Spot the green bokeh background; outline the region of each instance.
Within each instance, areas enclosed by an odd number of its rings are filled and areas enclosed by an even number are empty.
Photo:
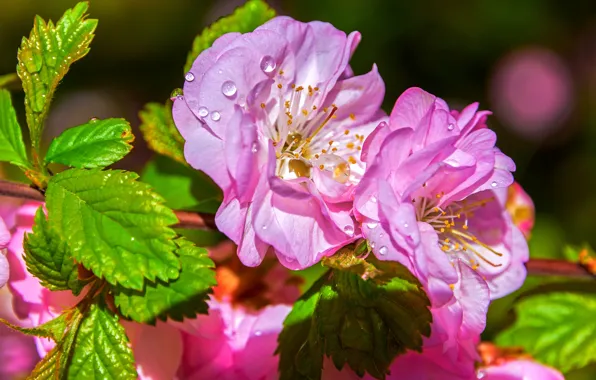
[[[562,248],[565,243],[596,245],[596,2],[583,0],[502,0],[452,1],[432,0],[420,1],[382,0],[278,0],[270,2],[280,14],[287,14],[302,21],[319,20],[328,21],[344,31],[359,30],[364,37],[351,63],[356,73],[365,73],[376,62],[386,83],[387,90],[384,108],[389,112],[398,95],[410,86],[419,86],[459,106],[476,101],[485,109],[492,109],[489,85],[496,66],[509,52],[528,46],[545,47],[559,55],[571,73],[573,101],[569,116],[554,134],[532,141],[521,137],[496,114],[488,123],[498,134],[500,148],[515,160],[518,166],[516,178],[533,198],[537,209],[537,221],[531,244],[533,256],[563,258]],[[182,68],[194,37],[206,25],[240,5],[243,1],[163,0],[91,0],[91,16],[100,20],[90,54],[72,67],[56,95],[53,111],[48,121],[47,138],[58,134],[61,129],[81,123],[92,117],[125,117],[138,127],[137,113],[145,102],[166,100],[172,90],[183,83]],[[0,0],[0,74],[15,72],[16,52],[22,36],[29,33],[35,13],[56,21],[64,10],[76,4],[75,0]],[[151,157],[137,129],[134,152],[118,166],[140,171]],[[510,297],[499,304],[491,314],[491,321],[501,320],[509,308]],[[596,379],[595,370],[584,370],[570,375],[570,379]],[[23,126],[22,93],[14,87],[14,99]],[[2,166],[0,176],[16,178],[12,169]]]

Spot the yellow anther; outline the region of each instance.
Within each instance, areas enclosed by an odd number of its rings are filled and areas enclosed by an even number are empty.
[[[346,144],[346,147],[349,149],[353,149],[355,145],[353,142],[350,142]]]
[[[263,109],[267,107],[266,106],[265,103],[261,103],[260,105],[262,109],[263,107]]]
[[[353,120],[357,119],[356,118],[354,113],[350,113],[349,117]]]
[[[319,167],[322,171],[325,167],[322,163],[320,166],[319,164]]]
[[[308,111],[305,109],[303,109],[302,112],[306,117],[308,115]]]
[[[357,162],[357,160],[352,156],[351,155],[348,159],[348,161],[352,164],[356,164]]]
[[[349,134],[349,130],[346,129],[344,132],[345,135],[348,135]]]
[[[278,89],[282,89],[283,85],[280,83],[277,85]]]

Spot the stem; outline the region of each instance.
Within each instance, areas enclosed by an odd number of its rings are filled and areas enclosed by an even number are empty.
[[[548,259],[531,259],[525,264],[529,275],[548,276],[581,277],[596,277],[587,268],[578,263],[564,260]],[[172,227],[176,228],[212,230],[217,230],[214,220],[214,216],[211,214],[178,210],[174,212],[180,222]],[[3,180],[0,180],[0,195],[35,201],[44,201],[46,196],[40,191],[27,185]]]

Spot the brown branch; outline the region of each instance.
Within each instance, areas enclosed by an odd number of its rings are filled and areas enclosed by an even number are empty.
[[[594,275],[583,266],[581,264],[569,261],[549,259],[532,259],[525,264],[529,275],[552,276],[579,277],[594,277]],[[178,228],[193,229],[217,230],[214,221],[214,216],[210,214],[186,211],[175,211],[176,216],[180,222],[172,227]],[[45,198],[42,192],[32,187],[22,184],[0,180],[0,195],[36,201],[44,201]]]

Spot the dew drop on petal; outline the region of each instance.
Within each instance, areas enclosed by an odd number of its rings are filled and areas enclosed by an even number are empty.
[[[276,65],[275,61],[272,56],[267,55],[262,58],[260,65],[261,70],[266,73],[271,73],[274,69],[275,71]]]
[[[178,96],[183,95],[183,90],[181,88],[177,88],[173,90],[170,96],[171,101],[172,100],[175,100]]]
[[[384,237],[384,233],[381,232],[379,235],[379,238],[383,238]]]
[[[479,371],[478,369],[477,375],[477,379],[482,379],[484,378],[486,374],[484,370],[480,369]]]
[[[192,72],[188,72],[187,74],[186,72],[185,79],[186,81],[190,82],[194,81],[195,77],[193,73]]]
[[[258,150],[258,144],[257,142],[253,142],[251,147],[251,151],[252,153],[256,153]]]
[[[179,95],[175,98],[180,101],[184,100],[184,96],[183,95]]]
[[[347,235],[352,236],[354,235],[354,227],[351,225],[346,225],[343,230]]]
[[[224,82],[223,83],[221,89],[222,93],[227,97],[231,97],[235,95],[237,91],[237,88],[234,82],[229,80]]]
[[[215,111],[211,112],[211,119],[214,121],[219,121],[221,119],[221,115],[218,111]]]
[[[371,196],[370,201],[373,203],[377,203],[377,199],[376,196],[372,195],[374,196]]]
[[[404,228],[408,228],[409,226],[410,225],[406,222],[404,222],[403,225]]]
[[[254,335],[257,336],[257,337],[262,335],[262,331],[258,330],[254,332]]]
[[[453,123],[449,123],[447,128],[449,131],[453,131],[455,126]]]
[[[200,107],[198,111],[198,115],[201,117],[205,117],[209,114],[209,110],[205,107]]]
[[[386,255],[388,250],[386,246],[383,246],[379,248],[379,254],[383,256]]]
[[[491,184],[491,185],[493,188],[497,187],[498,183],[495,181],[494,180]]]
[[[376,222],[369,222],[368,224],[367,222],[367,226],[369,229],[373,229],[377,227],[378,225],[378,223]]]
[[[262,228],[263,230],[267,230],[267,225],[263,225]]]
[[[374,249],[376,244],[374,243],[376,242],[370,242],[370,246],[373,250]]]

